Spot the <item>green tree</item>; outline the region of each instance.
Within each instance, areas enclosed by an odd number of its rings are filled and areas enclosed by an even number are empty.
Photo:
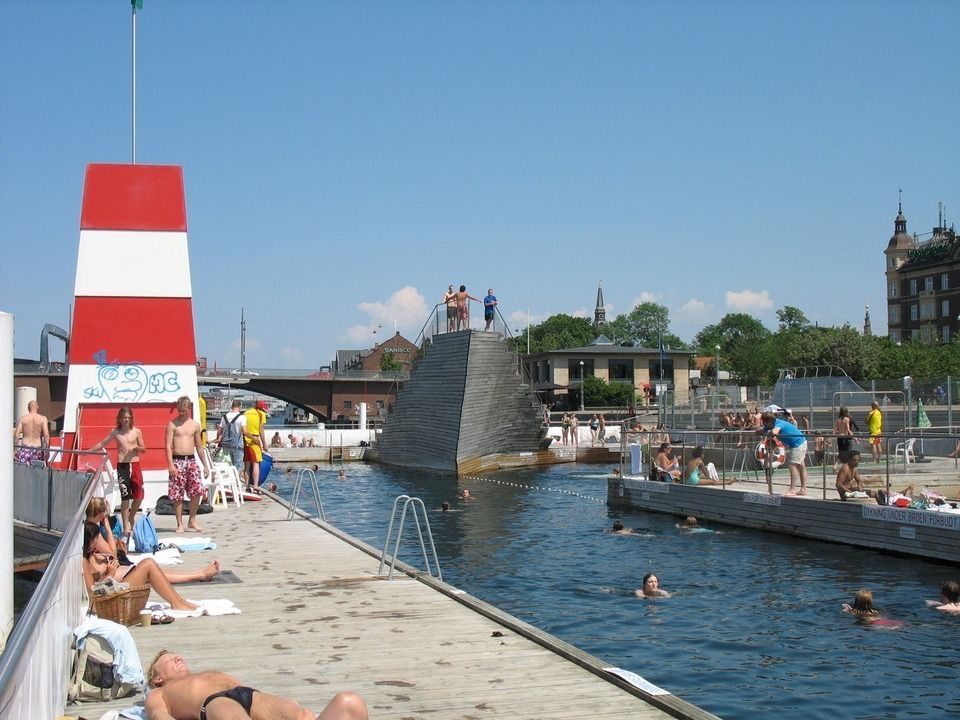
[[[791,306],[785,306],[781,309],[776,311],[777,319],[778,317],[780,331],[791,330],[798,330],[809,325],[809,321],[803,312],[798,308]]]
[[[619,316],[602,329],[605,335],[618,343],[627,342],[639,347],[656,348],[661,337],[665,347],[673,349],[686,349],[686,345],[680,338],[669,331],[669,311],[667,307],[656,303],[646,302],[637,305],[628,313]]]
[[[745,385],[767,384],[773,380],[774,369],[771,362],[770,331],[759,321],[746,313],[732,313],[725,315],[716,325],[708,325],[697,334],[695,341],[701,355],[716,355],[716,346],[720,345],[721,369],[727,368],[736,382]]]
[[[587,318],[575,317],[564,314],[558,314],[548,318],[540,324],[531,326],[530,331],[530,345],[531,353],[535,353],[586,346],[600,333]],[[526,351],[526,336],[514,338],[514,342],[522,352]]]
[[[585,404],[590,407],[626,407],[635,401],[635,394],[632,386],[626,383],[609,383],[604,379],[589,375],[584,379],[584,396]]]
[[[381,357],[380,364],[380,370],[384,372],[400,372],[403,368],[402,363],[397,359],[393,353],[384,352]]]

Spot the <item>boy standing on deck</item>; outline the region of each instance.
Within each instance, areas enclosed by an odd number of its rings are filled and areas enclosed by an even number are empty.
[[[489,331],[492,323],[494,322],[495,309],[498,303],[497,299],[493,292],[493,288],[488,288],[488,295],[483,299],[485,323],[485,331]]]
[[[807,476],[805,464],[807,449],[806,438],[802,431],[793,424],[784,419],[777,418],[775,414],[768,410],[762,414],[762,420],[763,428],[767,435],[781,440],[786,448],[786,462],[788,466],[790,477],[790,486],[784,495],[807,495]],[[799,490],[794,489],[797,478],[801,481]],[[772,493],[772,486],[768,484],[768,490]]]
[[[167,425],[165,443],[169,474],[168,495],[173,503],[176,520],[176,533],[184,533],[182,518],[184,497],[190,497],[188,527],[192,530],[199,532],[203,530],[196,522],[196,516],[204,489],[200,481],[200,475],[195,456],[202,447],[201,430],[200,425],[191,418],[192,403],[188,396],[181,396],[177,402],[178,416]],[[209,477],[210,471],[206,455],[201,453],[204,480]]]
[[[140,455],[147,451],[141,430],[135,427],[132,409],[124,405],[118,411],[115,428],[102,440],[90,448],[90,453],[100,450],[113,440],[117,445],[117,475],[121,497],[121,517],[123,538],[124,544],[128,541],[135,524],[136,515],[144,498],[144,483],[140,463]]]

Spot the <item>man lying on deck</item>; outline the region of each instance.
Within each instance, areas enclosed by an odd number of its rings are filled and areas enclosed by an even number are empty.
[[[319,720],[368,720],[367,707],[358,694],[346,692],[337,694],[320,714],[315,715],[295,702],[241,685],[239,680],[227,674],[214,671],[192,673],[182,656],[163,650],[153,660],[147,674],[148,683],[152,689],[147,696],[145,706],[148,720]]]

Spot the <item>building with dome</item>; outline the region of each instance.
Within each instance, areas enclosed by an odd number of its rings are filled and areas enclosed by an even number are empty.
[[[888,337],[894,341],[949,342],[953,336],[960,331],[960,243],[953,227],[946,228],[941,207],[938,226],[923,237],[907,233],[907,222],[900,204],[894,223],[894,233],[885,249],[886,264]]]

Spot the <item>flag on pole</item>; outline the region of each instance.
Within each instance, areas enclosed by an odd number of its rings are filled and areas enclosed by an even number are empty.
[[[923,404],[922,399],[918,397],[917,404],[917,427],[922,428],[927,428],[931,427],[931,423],[925,411]]]
[[[142,10],[143,4],[143,0],[131,0],[131,4],[135,12],[137,10]]]
[[[663,341],[662,336],[659,340],[659,347],[660,361],[662,362],[666,360],[666,350]]]

